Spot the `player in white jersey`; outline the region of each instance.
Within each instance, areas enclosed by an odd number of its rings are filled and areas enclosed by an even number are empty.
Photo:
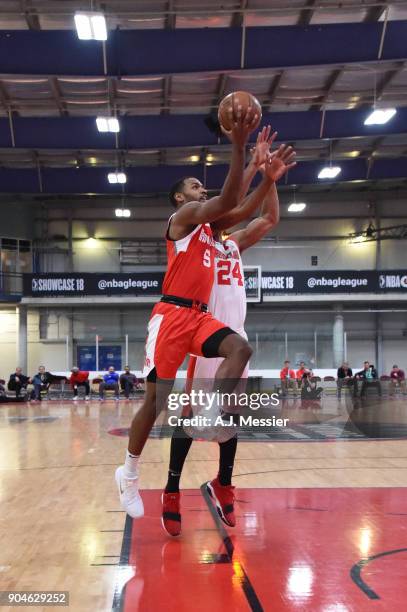
[[[222,240],[218,235],[218,240],[215,239],[215,279],[208,304],[208,310],[224,324],[228,326],[247,339],[244,327],[246,315],[246,297],[244,281],[243,265],[238,242],[232,236]],[[223,358],[206,359],[200,357],[195,359],[194,378],[212,379]],[[242,377],[247,378],[248,364]]]
[[[263,175],[263,182],[253,193],[253,200],[246,203],[244,211],[239,209],[235,217],[231,212],[228,219],[218,221],[216,229],[215,280],[208,306],[211,313],[247,339],[244,327],[246,312],[246,299],[241,252],[261,240],[279,221],[279,203],[275,182],[294,165],[292,148],[282,145],[277,152],[266,158],[260,157],[260,169]],[[221,519],[229,526],[235,526],[234,507],[234,487],[230,484],[237,445],[237,435],[233,428],[222,427],[214,428],[209,427],[209,437],[202,431],[200,437],[211,438],[212,432],[217,430],[216,438],[219,442],[220,454],[218,477],[207,484],[208,491],[215,501]],[[167,486],[162,497],[163,502],[162,523],[165,530],[172,536],[181,534],[181,523],[179,481],[184,463],[193,439],[188,433],[189,429],[180,425],[174,431],[171,443],[171,452]],[[191,356],[188,369],[188,381],[187,390],[211,388],[211,383],[222,359],[208,359]],[[225,240],[220,239],[220,229],[234,225],[234,220],[250,217],[257,204],[256,197],[263,193],[262,189],[266,191],[260,216],[251,222],[245,229],[234,232]],[[248,366],[241,378],[248,378]]]
[[[247,308],[243,267],[239,242],[242,235],[238,232],[222,239],[222,230],[234,226],[241,221],[247,219],[256,210],[257,206],[266,195],[264,212],[271,210],[272,218],[267,220],[267,225],[261,230],[267,232],[279,222],[278,208],[279,208],[275,182],[280,177],[279,172],[285,173],[289,167],[289,161],[293,156],[292,148],[283,146],[275,153],[277,158],[273,170],[270,169],[272,186],[266,182],[253,192],[251,201],[246,201],[245,206],[235,209],[212,226],[216,243],[214,270],[215,274],[214,283],[208,304],[208,309],[212,314],[217,313],[216,318],[247,339],[247,335],[244,329]],[[242,187],[242,197],[246,194],[253,179],[259,169],[264,175],[266,156],[272,143],[277,135],[276,131],[270,136],[271,129],[268,125],[262,129],[257,138],[256,146],[252,149],[252,158],[245,171],[244,179]],[[212,380],[223,358],[208,359],[196,357],[190,357],[187,379],[202,382]],[[248,363],[242,375],[242,379],[247,379],[249,368]],[[257,226],[259,220],[254,220],[254,225]],[[267,186],[267,193],[263,190]],[[261,225],[265,220],[260,220]]]

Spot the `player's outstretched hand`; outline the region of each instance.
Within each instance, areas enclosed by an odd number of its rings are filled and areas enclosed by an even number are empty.
[[[228,110],[230,121],[232,125],[231,130],[226,130],[221,126],[223,133],[230,139],[232,143],[241,146],[245,146],[251,133],[253,132],[256,127],[258,120],[258,115],[253,108],[249,106],[245,113],[242,109],[242,106],[235,102],[232,107]]]
[[[292,168],[296,165],[295,159],[296,153],[291,146],[288,146],[282,143],[276,152],[268,155],[264,167],[264,174],[270,179],[275,182],[277,181]]]
[[[258,133],[256,142],[255,146],[251,148],[250,152],[251,156],[250,164],[252,164],[257,170],[261,170],[264,166],[268,154],[271,146],[273,142],[277,136],[277,132],[273,132],[270,137],[271,130],[271,126],[269,125],[262,128],[262,130]]]

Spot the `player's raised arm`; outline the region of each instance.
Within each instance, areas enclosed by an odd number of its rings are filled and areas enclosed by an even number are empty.
[[[271,146],[277,135],[276,131],[270,136],[271,130],[271,126],[269,125],[264,127],[258,134],[255,146],[251,150],[251,158],[244,171],[239,197],[239,203],[237,207],[226,213],[212,224],[213,229],[221,230],[229,228],[250,217],[261,203],[265,193],[264,188],[253,197],[248,200],[246,196],[254,177],[265,162]]]
[[[251,132],[255,129],[256,124],[258,120],[258,116],[251,107],[248,108],[247,113],[243,113],[241,107],[237,106],[236,108],[230,110],[234,118],[233,124],[231,130],[227,131],[222,128],[224,132],[232,142],[232,156],[229,171],[220,195],[209,200],[203,203],[197,202],[190,202],[182,206],[173,217],[172,226],[190,226],[213,221],[229,210],[237,206],[239,202],[239,197],[244,168],[245,149],[245,145]]]
[[[265,199],[269,199],[278,196],[275,187],[275,182],[281,178],[289,169],[295,165],[293,161],[295,154],[291,146],[281,145],[277,151],[269,155],[267,164],[268,168],[267,174],[265,168],[266,155],[257,157],[261,164],[257,168],[262,172],[263,178],[258,187],[250,194],[244,198],[240,206],[227,213],[219,219],[212,225],[213,229],[219,230],[231,228],[245,220],[250,218],[258,207]],[[275,225],[278,221],[272,224]]]
[[[286,145],[281,145],[276,155],[271,155],[267,158],[264,169],[264,176],[263,181],[270,180],[270,187],[262,205],[261,215],[256,219],[249,223],[245,229],[236,231],[231,236],[237,243],[241,252],[261,240],[279,221],[279,200],[275,182],[285,174],[288,170],[297,164],[294,160],[295,154],[291,147],[286,147]]]
[[[244,171],[239,200],[240,200],[239,206],[241,206],[255,176],[259,170],[264,165],[266,158],[270,151],[272,144],[277,136],[277,131],[271,133],[271,126],[267,125],[262,128],[262,130],[258,133],[255,145],[251,148],[250,153],[251,155],[250,160]]]

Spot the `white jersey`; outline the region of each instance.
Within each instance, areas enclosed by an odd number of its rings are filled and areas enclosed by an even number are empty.
[[[239,333],[243,332],[246,315],[246,296],[244,282],[243,265],[239,249],[236,242],[232,239],[228,239],[224,241],[215,243],[215,277],[208,305],[208,309],[213,315],[217,319],[232,329]]]
[[[246,296],[244,283],[243,266],[239,249],[235,241],[231,239],[221,242],[215,241],[215,279],[208,305],[208,309],[214,317],[247,339],[244,327],[246,315]],[[194,362],[194,372],[188,373],[196,379],[205,379],[209,381],[214,378],[217,370],[224,358],[217,358],[207,359],[199,356]],[[249,365],[247,364],[241,378],[245,380],[248,376]]]
[[[240,252],[236,242],[230,238],[222,243],[215,241],[215,278],[208,304],[208,309],[214,317],[247,339],[244,327],[246,312],[246,296],[244,283],[243,268]],[[209,393],[213,391],[214,378],[223,358],[209,358],[190,356],[187,376],[190,386],[187,390],[203,391]],[[220,407],[216,405],[208,412],[207,407],[197,406],[191,406],[193,416],[205,416],[212,419],[211,426],[183,426],[188,436],[223,442],[236,435],[236,429],[232,427],[224,427],[213,424],[219,413]],[[237,395],[244,393],[249,372],[249,364],[247,364],[234,391]],[[235,412],[236,406],[222,406],[229,413]]]

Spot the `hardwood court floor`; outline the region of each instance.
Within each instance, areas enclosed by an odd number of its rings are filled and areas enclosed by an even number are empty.
[[[294,422],[308,422],[311,433],[304,441],[241,442],[238,448],[234,483],[252,504],[251,514],[238,529],[233,541],[239,547],[239,535],[266,514],[271,523],[258,541],[258,549],[241,550],[250,570],[257,564],[256,554],[269,559],[277,598],[272,607],[267,597],[261,602],[264,610],[307,610],[314,612],[349,612],[372,609],[372,603],[348,577],[349,563],[394,549],[407,548],[405,495],[407,479],[407,444],[403,433],[407,422],[407,404],[400,398],[351,409],[343,400],[341,405],[333,398],[326,398],[321,409],[303,409],[291,402],[283,408]],[[134,569],[126,565],[118,566],[123,547],[124,514],[120,510],[113,478],[115,467],[122,462],[127,440],[107,432],[127,427],[138,404],[108,401],[101,405],[95,401],[90,403],[52,402],[30,405],[0,405],[0,590],[66,590],[70,592],[70,609],[75,611],[103,612],[111,609],[115,590],[120,591]],[[147,516],[133,525],[135,541],[167,550],[168,538],[161,529],[159,518],[159,496],[166,479],[170,439],[149,439],[145,450],[141,472],[141,488],[153,490],[146,495]],[[217,447],[213,443],[195,442],[191,448],[181,484],[199,504],[203,530],[211,529],[207,541],[204,530],[191,539],[202,546],[201,554],[214,554],[214,523],[199,491],[200,484],[217,474]],[[340,603],[331,588],[331,600],[317,598],[309,608],[301,584],[309,580],[309,570],[294,570],[311,564],[314,574],[312,593],[321,583],[318,572],[324,569],[322,548],[326,543],[327,523],[314,523],[317,515],[322,522],[328,515],[332,533],[347,544],[331,563],[346,567],[347,584],[338,586],[347,598]],[[318,502],[325,504],[327,512],[300,512],[297,532],[285,534],[292,556],[284,562],[285,571],[272,569],[280,564],[274,539],[284,526],[286,489],[292,489],[296,505],[313,507]],[[381,597],[379,610],[392,609],[397,601],[388,597],[407,583],[405,553],[400,552],[397,565],[394,556],[383,564],[391,570],[375,577],[372,587]],[[350,423],[369,436],[373,430],[376,440],[364,436],[346,440],[330,438],[333,424]],[[239,565],[217,569],[239,582]],[[184,537],[178,542],[168,542],[169,556],[181,554],[173,545],[184,545],[188,538]],[[265,577],[255,575],[254,581],[258,586],[259,598],[264,597]],[[332,512],[342,506],[346,520],[335,523]],[[137,608],[134,597],[132,606],[126,602],[126,610],[150,611],[149,603]],[[238,586],[235,595],[243,606],[234,609],[250,609]],[[180,575],[189,567],[192,551],[180,549],[186,564]],[[303,592],[302,600],[289,599],[287,588],[291,583],[291,592]],[[165,580],[165,563],[161,561],[159,576]],[[218,537],[217,544],[219,555],[226,554]],[[277,532],[272,520],[274,511],[278,515]],[[151,593],[162,590],[159,578]],[[163,609],[169,610],[167,598],[163,592]],[[139,579],[137,588],[143,592],[146,583]],[[391,525],[382,518],[390,512]],[[321,423],[328,435],[321,438]],[[269,489],[279,489],[271,499]],[[395,439],[380,438],[383,432]],[[191,523],[185,530],[191,534]]]
[[[155,519],[160,515],[160,500],[155,491],[145,491],[146,517],[141,523],[130,525],[121,558],[127,581],[124,588],[119,587],[114,609],[129,612],[140,610],[191,610],[221,612],[226,609],[241,612],[249,610],[269,610],[273,612],[352,610],[363,612],[404,609],[407,596],[406,566],[407,560],[407,547],[400,532],[400,517],[407,515],[407,500],[402,488],[348,488],[240,489],[236,502],[237,527],[228,530],[207,510],[212,507],[209,499],[193,490],[185,490],[182,497],[184,525],[182,539],[166,540],[157,532]]]

